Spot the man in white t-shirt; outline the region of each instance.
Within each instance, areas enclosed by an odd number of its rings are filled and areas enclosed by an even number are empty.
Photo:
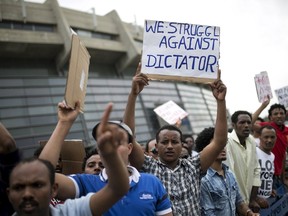
[[[58,189],[58,185],[55,181],[55,174],[54,169],[58,159],[59,155],[54,155],[56,159],[53,164],[46,160],[34,158],[29,158],[18,163],[11,172],[9,182],[9,188],[7,189],[8,197],[15,211],[14,216],[30,215],[53,216],[68,216],[72,215],[91,216],[100,216],[108,210],[129,191],[129,182],[127,169],[121,156],[121,152],[118,150],[121,145],[128,137],[127,133],[122,129],[115,125],[108,124],[109,115],[112,109],[112,104],[109,104],[106,109],[103,115],[102,120],[98,127],[97,132],[98,148],[105,166],[109,180],[106,185],[96,192],[88,194],[77,199],[67,199],[65,203],[54,206],[50,204],[51,199],[56,196]],[[63,131],[64,125],[71,126],[78,115],[80,110],[79,101],[75,109],[71,109],[63,103],[59,103],[58,108],[59,108],[58,115],[60,120],[57,125]],[[46,151],[46,145],[41,154]],[[65,132],[69,133],[69,128]]]
[[[273,177],[275,168],[274,167],[274,160],[275,156],[274,155],[271,151],[275,144],[277,138],[275,129],[273,127],[269,125],[264,125],[266,126],[261,127],[260,131],[260,138],[259,136],[260,141],[259,145],[256,149],[257,154],[261,169],[260,175],[261,183],[261,187],[259,187],[258,192],[258,197],[257,202],[268,202],[266,199],[268,198],[272,195],[273,183]],[[260,199],[260,198],[264,198],[264,199]]]

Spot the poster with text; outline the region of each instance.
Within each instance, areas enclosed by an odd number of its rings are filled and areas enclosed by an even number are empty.
[[[265,101],[268,99],[268,94],[271,100],[273,97],[271,88],[269,80],[268,73],[265,71],[264,71],[260,73],[255,75],[254,79],[257,93],[259,102],[263,103]]]
[[[276,89],[275,92],[276,95],[279,103],[285,106],[285,108],[288,108],[288,86],[286,86],[279,89]]]
[[[160,80],[176,80],[196,82],[209,82],[218,78],[218,66],[220,43],[220,27],[185,23],[159,21],[149,20],[145,20],[144,28],[142,58],[141,60],[142,64],[141,72],[147,74],[149,78]]]
[[[174,102],[173,101],[169,101],[161,105],[154,109],[154,112],[159,116],[165,121],[169,124],[176,124],[177,121],[184,118],[189,114]]]

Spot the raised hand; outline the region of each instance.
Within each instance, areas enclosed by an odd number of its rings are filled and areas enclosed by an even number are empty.
[[[227,89],[225,85],[221,80],[218,79],[216,80],[212,83],[210,84],[211,90],[212,88],[213,96],[214,96],[216,100],[222,101],[225,100],[226,94]]]
[[[139,63],[136,70],[135,76],[133,77],[132,84],[131,93],[135,94],[133,95],[138,95],[144,88],[145,86],[149,85],[148,81],[149,81],[148,77],[145,74],[141,73],[141,64],[139,61]]]
[[[65,101],[63,101],[58,103],[58,120],[62,122],[74,122],[78,115],[79,115],[80,109],[80,102],[76,102],[75,110],[70,107],[66,105]]]
[[[113,105],[112,103],[109,103],[104,112],[100,123],[97,128],[96,134],[97,138],[97,142],[99,151],[102,156],[107,155],[109,155],[117,152],[117,149],[121,144],[128,143],[128,136],[124,129],[115,124],[109,124],[108,122],[110,113],[111,113]]]

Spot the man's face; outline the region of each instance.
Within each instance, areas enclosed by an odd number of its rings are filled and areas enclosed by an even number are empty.
[[[126,166],[127,165],[129,164],[129,160],[128,158],[132,150],[132,143],[129,143],[129,140],[127,132],[125,130],[121,128],[121,130],[123,130],[125,135],[124,134],[125,138],[122,141],[120,146],[119,146],[117,150],[119,154],[123,160]],[[115,126],[118,127],[120,126]]]
[[[53,188],[50,182],[48,169],[45,165],[38,161],[32,161],[34,162],[22,164],[15,168],[11,174],[10,181],[10,186],[8,190],[8,196],[10,201],[13,206],[14,210],[20,215],[47,215],[49,212],[49,205],[50,201],[56,194],[56,186],[53,184]]]
[[[178,161],[179,158],[182,150],[182,144],[180,134],[178,131],[173,130],[169,130],[165,129],[166,130],[162,130],[159,134],[159,140],[157,144],[158,154],[159,157],[162,161],[163,162],[167,164],[170,164]]]
[[[216,160],[225,161],[227,159],[226,152],[226,148],[224,148],[219,154],[216,159]]]
[[[284,124],[285,120],[285,113],[283,109],[279,108],[276,108],[272,110],[271,115],[269,118],[270,118],[270,121],[274,122],[276,125],[281,126]]]
[[[187,137],[185,140],[185,141],[188,145],[188,148],[192,150],[194,143],[194,141],[192,137]]]
[[[260,145],[261,149],[267,153],[270,153],[273,148],[276,141],[276,133],[274,129],[272,129],[264,128],[260,136]]]
[[[245,114],[241,114],[238,116],[238,120],[236,124],[233,124],[233,128],[234,128],[236,133],[239,138],[247,138],[249,135],[251,131],[252,126],[251,121],[251,119],[249,115]]]
[[[88,158],[88,161],[87,159],[86,164],[84,172],[86,174],[98,174],[104,169],[104,165],[102,164],[101,159],[99,154],[95,154]]]
[[[62,173],[63,165],[61,156],[60,156],[56,165],[55,172],[58,173]]]

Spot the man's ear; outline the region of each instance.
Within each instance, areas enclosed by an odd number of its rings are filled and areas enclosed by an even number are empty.
[[[130,153],[131,152],[133,148],[133,143],[128,143],[128,148]]]
[[[54,198],[57,196],[58,190],[58,186],[59,188],[58,183],[54,183],[52,186],[51,191],[52,195],[51,193],[53,199]]]

